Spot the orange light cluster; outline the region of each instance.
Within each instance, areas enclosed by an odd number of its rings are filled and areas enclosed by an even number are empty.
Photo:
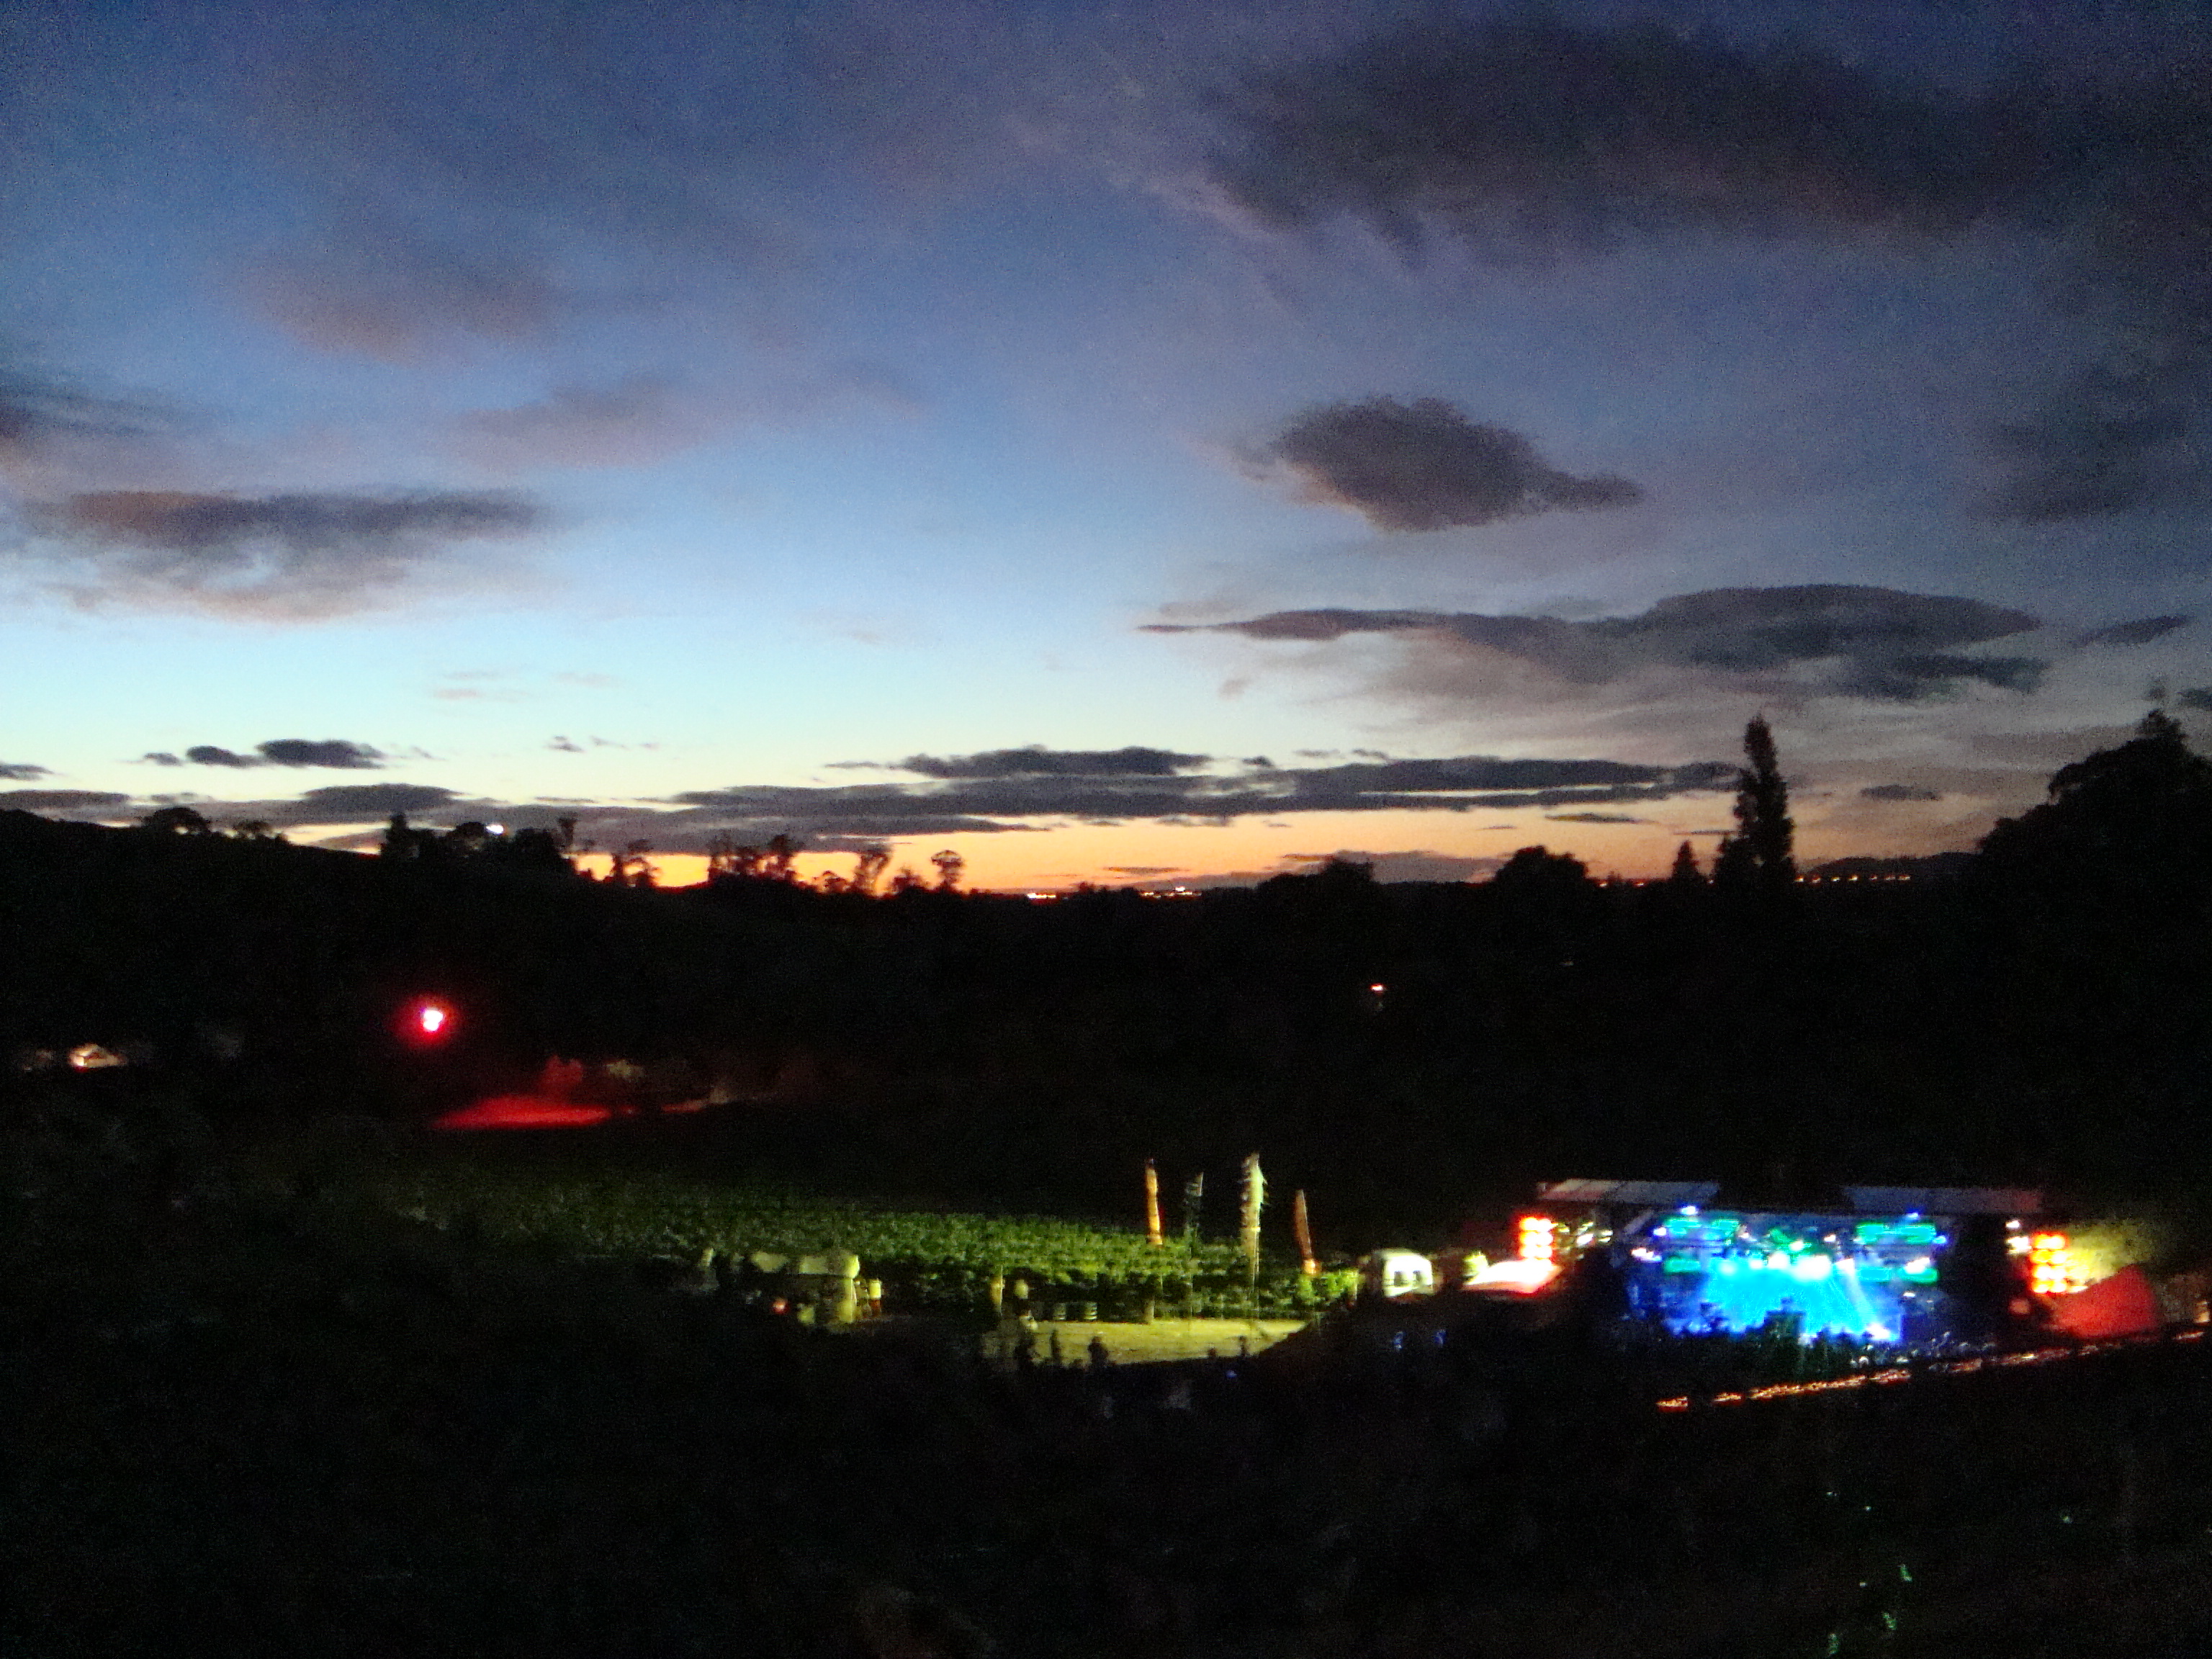
[[[2077,1293],[2086,1287],[2086,1279],[2073,1261],[2069,1237],[2062,1232],[2043,1232],[2033,1235],[2030,1246],[2030,1288],[2035,1295],[2045,1297]]]
[[[1558,1224],[1550,1218],[1538,1215],[1526,1215],[1518,1218],[1516,1224],[1516,1255],[1523,1261],[1552,1262],[1555,1255],[1555,1235]]]

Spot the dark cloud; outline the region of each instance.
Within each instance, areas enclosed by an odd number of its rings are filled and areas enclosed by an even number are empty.
[[[419,567],[455,542],[520,534],[541,526],[544,514],[533,502],[507,494],[436,491],[392,494],[296,493],[254,497],[172,491],[114,491],[73,495],[36,512],[33,526],[83,568],[61,583],[79,602],[174,605],[282,619],[312,619],[364,609],[407,581]]]
[[[565,736],[556,735],[546,745],[547,749],[557,752],[574,754],[586,752],[584,745],[580,744]]]
[[[1370,865],[1376,880],[1384,883],[1464,883],[1492,875],[1504,861],[1497,858],[1443,854],[1425,850],[1375,853],[1347,848],[1331,855],[1335,860]]]
[[[1524,261],[1592,252],[1642,236],[1711,232],[1762,237],[1830,235],[1925,246],[1977,227],[2062,252],[2065,271],[2051,295],[2054,310],[2118,324],[2125,347],[2063,372],[2038,411],[1992,429],[2004,476],[1984,504],[2001,518],[2048,522],[2118,514],[2203,489],[2203,447],[2191,441],[2212,404],[2212,95],[2190,36],[2168,37],[2179,69],[2154,76],[2087,78],[2061,56],[2057,76],[1993,82],[1987,92],[1883,75],[1803,42],[1765,48],[1643,25],[1611,29],[1540,20],[1401,26],[1293,69],[1249,75],[1216,102],[1225,139],[1212,158],[1212,178],[1228,199],[1261,223],[1290,231],[1351,218],[1409,251],[1441,237],[1490,260]]]
[[[1548,813],[1545,815],[1547,821],[1567,823],[1625,824],[1645,823],[1650,821],[1636,816],[1592,811],[1580,811],[1569,813]]]
[[[23,763],[0,763],[0,780],[14,781],[27,781],[41,777],[52,775],[50,769],[43,766]]]
[[[185,750],[182,762],[196,765],[236,769],[270,767],[342,769],[376,769],[384,763],[385,756],[374,747],[343,739],[282,738],[265,741],[257,745],[255,753],[241,754],[215,745],[196,745]],[[143,758],[160,765],[179,764],[176,756],[153,752]]]
[[[1174,885],[1192,888],[1251,886],[1277,876],[1313,874],[1332,861],[1368,866],[1376,881],[1383,883],[1464,883],[1492,874],[1504,861],[1499,858],[1446,854],[1424,850],[1378,852],[1357,849],[1341,849],[1331,854],[1291,854],[1276,868],[1210,872],[1178,878]]]
[[[335,738],[319,740],[285,738],[265,741],[256,746],[268,763],[282,767],[341,769],[375,769],[383,763],[384,756],[372,746]]]
[[[1498,426],[1475,422],[1448,401],[1431,398],[1405,404],[1386,396],[1311,407],[1294,418],[1255,456],[1292,474],[1304,500],[1355,509],[1384,532],[1416,532],[1484,525],[1555,508],[1620,507],[1640,500],[1641,491],[1627,480],[1612,477],[1577,477],[1547,465],[1526,437]]]
[[[1846,693],[1882,700],[1911,702],[1951,692],[1965,684],[1979,683],[2000,690],[2025,694],[2039,690],[2049,665],[2040,659],[2021,657],[1973,657],[1951,652],[1908,655],[1863,663],[1839,680],[1836,688]]]
[[[2040,626],[2032,616],[1968,599],[1916,594],[1872,586],[1822,585],[1791,587],[1722,589],[1671,597],[1636,617],[1586,620],[1446,612],[1335,609],[1274,613],[1239,622],[1210,625],[1152,624],[1147,632],[1226,632],[1259,640],[1331,641],[1358,633],[1400,633],[1457,656],[1490,653],[1528,663],[1571,685],[1603,685],[1653,668],[1700,671],[1732,677],[1772,676],[1811,665],[1828,665],[1812,679],[1813,689],[1897,701],[1916,701],[1975,681],[2017,690],[2033,690],[2043,665],[2023,658],[1982,659],[1943,650],[2023,633]]]
[[[157,805],[187,803],[213,821],[262,820],[281,828],[374,823],[398,811],[411,813],[446,811],[456,817],[471,817],[514,823],[550,823],[553,814],[543,810],[466,799],[447,788],[403,783],[325,786],[294,799],[216,800],[196,795],[138,798],[119,793],[74,791],[21,791],[0,793],[0,806],[15,806],[35,811],[89,813],[111,820],[136,818]]]
[[[2136,646],[2146,644],[2188,624],[2193,619],[2186,616],[2165,615],[2124,622],[2077,634],[2072,641],[2076,647],[2117,646]]]
[[[1413,630],[1437,627],[1451,620],[1452,613],[1417,611],[1364,611],[1338,607],[1272,613],[1238,623],[1217,624],[1147,623],[1141,630],[1152,633],[1231,632],[1259,640],[1333,641],[1352,633]]]
[[[295,816],[294,821],[310,823],[337,823],[387,817],[394,812],[432,811],[462,799],[453,790],[436,787],[391,782],[372,784],[330,786],[307,791],[296,802],[285,804]]]
[[[1212,757],[1135,745],[1109,751],[1056,750],[1032,745],[957,757],[911,756],[896,763],[896,769],[937,779],[1000,779],[1033,777],[1088,777],[1168,776],[1206,766]]]
[[[1232,198],[1265,222],[1295,228],[1342,214],[1363,220],[1401,244],[1443,230],[1489,249],[1551,252],[1607,247],[1627,234],[1671,229],[1944,231],[1966,224],[2019,191],[2034,157],[2007,143],[2004,120],[1984,105],[1913,90],[1802,50],[1772,56],[1647,26],[1609,31],[1542,21],[1399,27],[1300,69],[1253,76],[1224,94],[1220,106],[1231,140],[1214,158],[1214,176]]]
[[[131,798],[124,794],[102,792],[68,790],[19,790],[0,792],[0,810],[12,809],[36,812],[69,812],[109,811],[126,806]]]
[[[1219,824],[1243,817],[1328,811],[1574,807],[1667,798],[1732,786],[1735,768],[1708,762],[1670,768],[1610,761],[1462,757],[1358,763],[1217,775],[1180,771],[978,771],[912,784],[891,782],[823,787],[758,787],[690,792],[674,797],[665,824],[701,836],[723,830],[768,834],[778,829],[888,836],[1013,828],[1040,818],[1111,823],[1137,819]],[[1164,750],[1139,750],[1173,760],[1191,760]]]
[[[149,751],[141,756],[139,763],[148,763],[167,768],[179,767],[185,763],[180,757],[170,751]]]
[[[2185,688],[2177,694],[2175,701],[2179,708],[2201,712],[2212,712],[2212,687]]]
[[[1708,793],[1732,787],[1737,769],[1719,761],[1667,767],[1596,759],[1540,759],[1475,756],[1374,761],[1216,775],[1188,770],[999,771],[838,787],[762,785],[689,792],[658,802],[505,802],[466,796],[448,788],[398,782],[321,787],[293,799],[220,801],[187,796],[195,809],[217,821],[262,820],[279,827],[373,825],[400,811],[441,826],[469,818],[514,826],[549,825],[564,811],[603,847],[643,838],[660,851],[701,851],[720,836],[757,842],[788,832],[817,852],[850,850],[880,841],[966,834],[1033,832],[1062,822],[1224,824],[1249,815],[1280,821],[1301,812],[1520,809],[1584,812],[1607,805]],[[23,791],[0,799],[0,805],[94,813],[111,819],[137,817],[165,800],[82,792]],[[1196,757],[1137,746],[1097,753],[1108,758],[1146,754],[1155,767],[1188,766]],[[997,755],[1080,754],[1030,750],[991,751]],[[1460,879],[1461,874],[1432,872],[1402,878]]]
[[[1894,802],[1933,802],[1943,799],[1942,792],[1920,786],[1899,783],[1892,783],[1865,787],[1859,792],[1862,797],[1871,799]]]

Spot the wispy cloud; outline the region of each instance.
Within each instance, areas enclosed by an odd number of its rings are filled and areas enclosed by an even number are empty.
[[[1821,586],[1714,590],[1669,598],[1637,616],[1574,621],[1552,617],[1389,610],[1326,609],[1279,612],[1218,624],[1150,624],[1147,632],[1221,632],[1262,641],[1331,641],[1362,633],[1403,635],[1439,685],[1479,685],[1484,662],[1505,660],[1532,668],[1565,685],[1591,687],[1620,682],[1657,668],[1740,682],[1784,674],[1807,690],[1907,702],[1948,693],[1977,682],[2014,690],[2033,690],[2045,666],[2037,658],[1970,656],[1954,648],[2026,633],[2040,626],[2033,616],[1975,600],[1858,586]]]
[[[58,590],[82,605],[196,610],[236,617],[283,621],[314,621],[385,605],[459,543],[521,535],[544,523],[544,510],[526,498],[506,494],[446,491],[389,493],[306,492],[252,496],[173,491],[110,491],[74,495],[34,510],[32,520]]]
[[[447,240],[371,209],[337,216],[346,234],[326,237],[315,246],[271,257],[255,267],[246,278],[244,294],[270,319],[301,342],[326,350],[398,362],[419,361],[445,337],[460,333],[510,343],[543,335],[571,300],[544,262],[507,250],[471,248]]]
[[[1060,777],[1162,777],[1195,770],[1210,763],[1211,757],[1134,745],[1108,751],[1054,750],[1038,744],[963,756],[942,757],[917,754],[895,763],[896,769],[944,780]]]
[[[639,374],[607,386],[557,386],[538,402],[470,412],[455,422],[453,442],[456,453],[476,465],[507,472],[566,466],[639,466],[665,459],[707,440],[733,416],[717,416],[695,397],[686,396],[665,379]]]
[[[2078,647],[2105,646],[2132,647],[2149,643],[2189,624],[2193,618],[2179,615],[2162,615],[2118,623],[2078,633],[2072,641]]]
[[[2029,524],[2104,516],[2161,502],[2185,491],[2192,474],[2189,386],[2176,362],[2163,373],[2140,367],[2118,371],[2100,365],[2080,373],[2051,392],[2031,417],[1996,425],[1990,441],[2008,473],[1985,502],[1991,516]]]
[[[0,463],[24,458],[44,447],[71,440],[131,437],[147,434],[157,422],[154,412],[145,405],[95,395],[54,377],[0,361]]]

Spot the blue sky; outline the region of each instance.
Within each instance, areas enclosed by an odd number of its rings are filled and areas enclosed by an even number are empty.
[[[1753,713],[1775,723],[1811,857],[1963,848],[2161,696],[2189,723],[2212,709],[2203,416],[2212,378],[2212,96],[2205,27],[2170,5],[1356,6],[378,4],[15,5],[0,24],[0,550],[3,805],[123,822],[171,799],[349,844],[399,805],[428,823],[577,815],[600,846],[648,840],[679,879],[711,839],[795,832],[829,860],[880,838],[913,865],[951,845],[986,885],[1253,876],[1339,850],[1381,856],[1385,874],[1472,875],[1536,841],[1634,875],[1727,821],[1719,770]]]

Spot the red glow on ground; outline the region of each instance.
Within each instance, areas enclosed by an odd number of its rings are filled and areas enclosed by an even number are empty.
[[[609,1105],[582,1103],[542,1095],[505,1095],[488,1097],[441,1115],[431,1121],[431,1128],[444,1130],[570,1127],[591,1127],[621,1118],[638,1118],[643,1109],[634,1104]],[[675,1103],[658,1109],[662,1115],[689,1114],[703,1109],[709,1103],[701,1100]]]
[[[430,1126],[436,1130],[460,1130],[585,1127],[605,1122],[615,1115],[609,1107],[581,1104],[532,1096],[511,1095],[489,1097],[440,1115]]]

